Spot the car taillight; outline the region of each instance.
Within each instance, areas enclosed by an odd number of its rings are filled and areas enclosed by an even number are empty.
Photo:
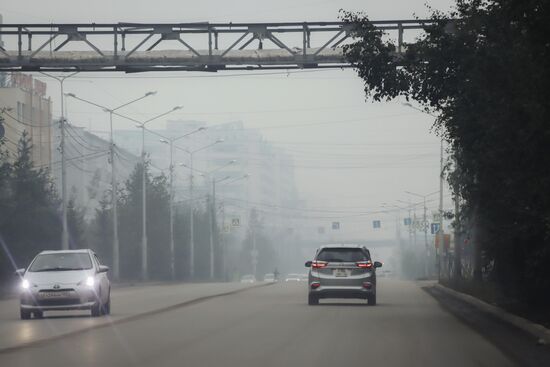
[[[363,282],[363,287],[366,289],[370,290],[372,287],[372,283],[370,282]]]
[[[316,289],[320,287],[320,283],[318,282],[312,282],[311,285],[310,285],[312,289]]]
[[[328,264],[328,262],[324,261],[313,261],[311,265],[312,268],[316,268],[317,269],[326,267]]]
[[[373,264],[369,261],[361,261],[363,262],[358,262],[357,261],[356,266],[360,268],[367,269],[372,268]]]

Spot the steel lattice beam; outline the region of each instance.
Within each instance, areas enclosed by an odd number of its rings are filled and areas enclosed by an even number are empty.
[[[0,71],[121,71],[128,72],[181,70],[208,71],[250,69],[273,69],[345,67],[350,66],[343,56],[341,44],[350,39],[351,24],[342,22],[306,22],[302,23],[202,23],[146,24],[123,23],[109,24],[0,24],[0,36],[5,44],[0,49]],[[421,30],[432,22],[428,20],[373,21],[376,27],[397,34],[398,52],[402,51],[404,30]],[[159,49],[165,41],[176,41],[179,48]],[[84,44],[86,49],[75,47]]]

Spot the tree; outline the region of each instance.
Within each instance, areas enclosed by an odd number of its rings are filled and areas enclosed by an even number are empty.
[[[462,199],[461,216],[469,218],[475,235],[473,241],[479,249],[480,265],[493,269],[488,275],[498,283],[506,294],[531,303],[550,305],[550,269],[547,265],[550,260],[550,195],[546,192],[550,186],[550,149],[549,100],[550,74],[547,35],[550,30],[550,11],[545,0],[457,0],[456,9],[448,14],[432,11],[432,23],[415,43],[409,44],[403,57],[395,58],[395,44],[381,39],[381,32],[375,29],[364,14],[342,13],[343,20],[353,24],[353,32],[359,41],[345,47],[345,53],[365,82],[365,94],[377,101],[402,96],[418,101],[428,110],[439,114],[435,125],[438,131],[451,145],[457,169],[448,177]]]
[[[70,197],[70,198],[67,204],[67,220],[69,235],[69,244],[71,248],[88,248],[88,243],[86,235],[87,231],[87,224],[85,220],[85,210],[76,203],[75,195]]]
[[[1,264],[10,264],[10,266],[2,266],[2,276],[6,277],[13,270],[12,266],[25,267],[40,250],[60,248],[61,222],[58,210],[59,202],[47,170],[34,168],[31,156],[32,146],[28,134],[24,131],[18,143],[17,154],[12,162],[10,156],[4,152],[0,154],[0,211],[1,215],[0,230],[4,258]]]
[[[108,198],[109,196],[105,193],[103,197],[99,202],[99,208],[96,209],[94,217],[88,227],[88,239],[90,246],[98,255],[102,262],[110,266],[113,264],[112,257],[113,253],[112,248],[113,237],[112,218],[112,209],[111,204]]]

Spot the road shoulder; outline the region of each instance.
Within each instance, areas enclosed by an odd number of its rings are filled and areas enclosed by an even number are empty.
[[[521,366],[550,366],[550,341],[547,329],[520,317],[511,314],[495,306],[486,303],[476,298],[453,290],[438,284],[422,286],[422,289],[436,299],[442,307],[490,341],[504,353]]]

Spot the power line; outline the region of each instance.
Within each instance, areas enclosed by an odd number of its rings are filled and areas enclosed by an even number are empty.
[[[104,149],[103,147],[96,146],[91,144],[91,143],[85,141],[79,134],[77,130],[75,130],[73,126],[69,124],[64,125],[67,127],[66,131],[70,137],[86,149],[91,151],[95,150],[98,151]],[[72,130],[75,135],[73,136],[70,131]]]
[[[85,159],[92,159],[99,158],[104,155],[105,155],[109,152],[107,149],[106,151],[100,152],[96,152],[80,156],[79,157],[67,158],[66,161],[78,160]],[[56,161],[38,166],[36,167],[45,167],[45,166],[61,164],[62,163],[61,159],[60,161]]]
[[[54,122],[50,123],[37,125],[27,122],[20,120],[9,113],[7,111],[7,107],[6,109],[5,107],[0,109],[0,113],[7,115],[9,117],[15,121],[16,121],[26,126],[40,128],[51,127],[55,125],[55,123]]]

